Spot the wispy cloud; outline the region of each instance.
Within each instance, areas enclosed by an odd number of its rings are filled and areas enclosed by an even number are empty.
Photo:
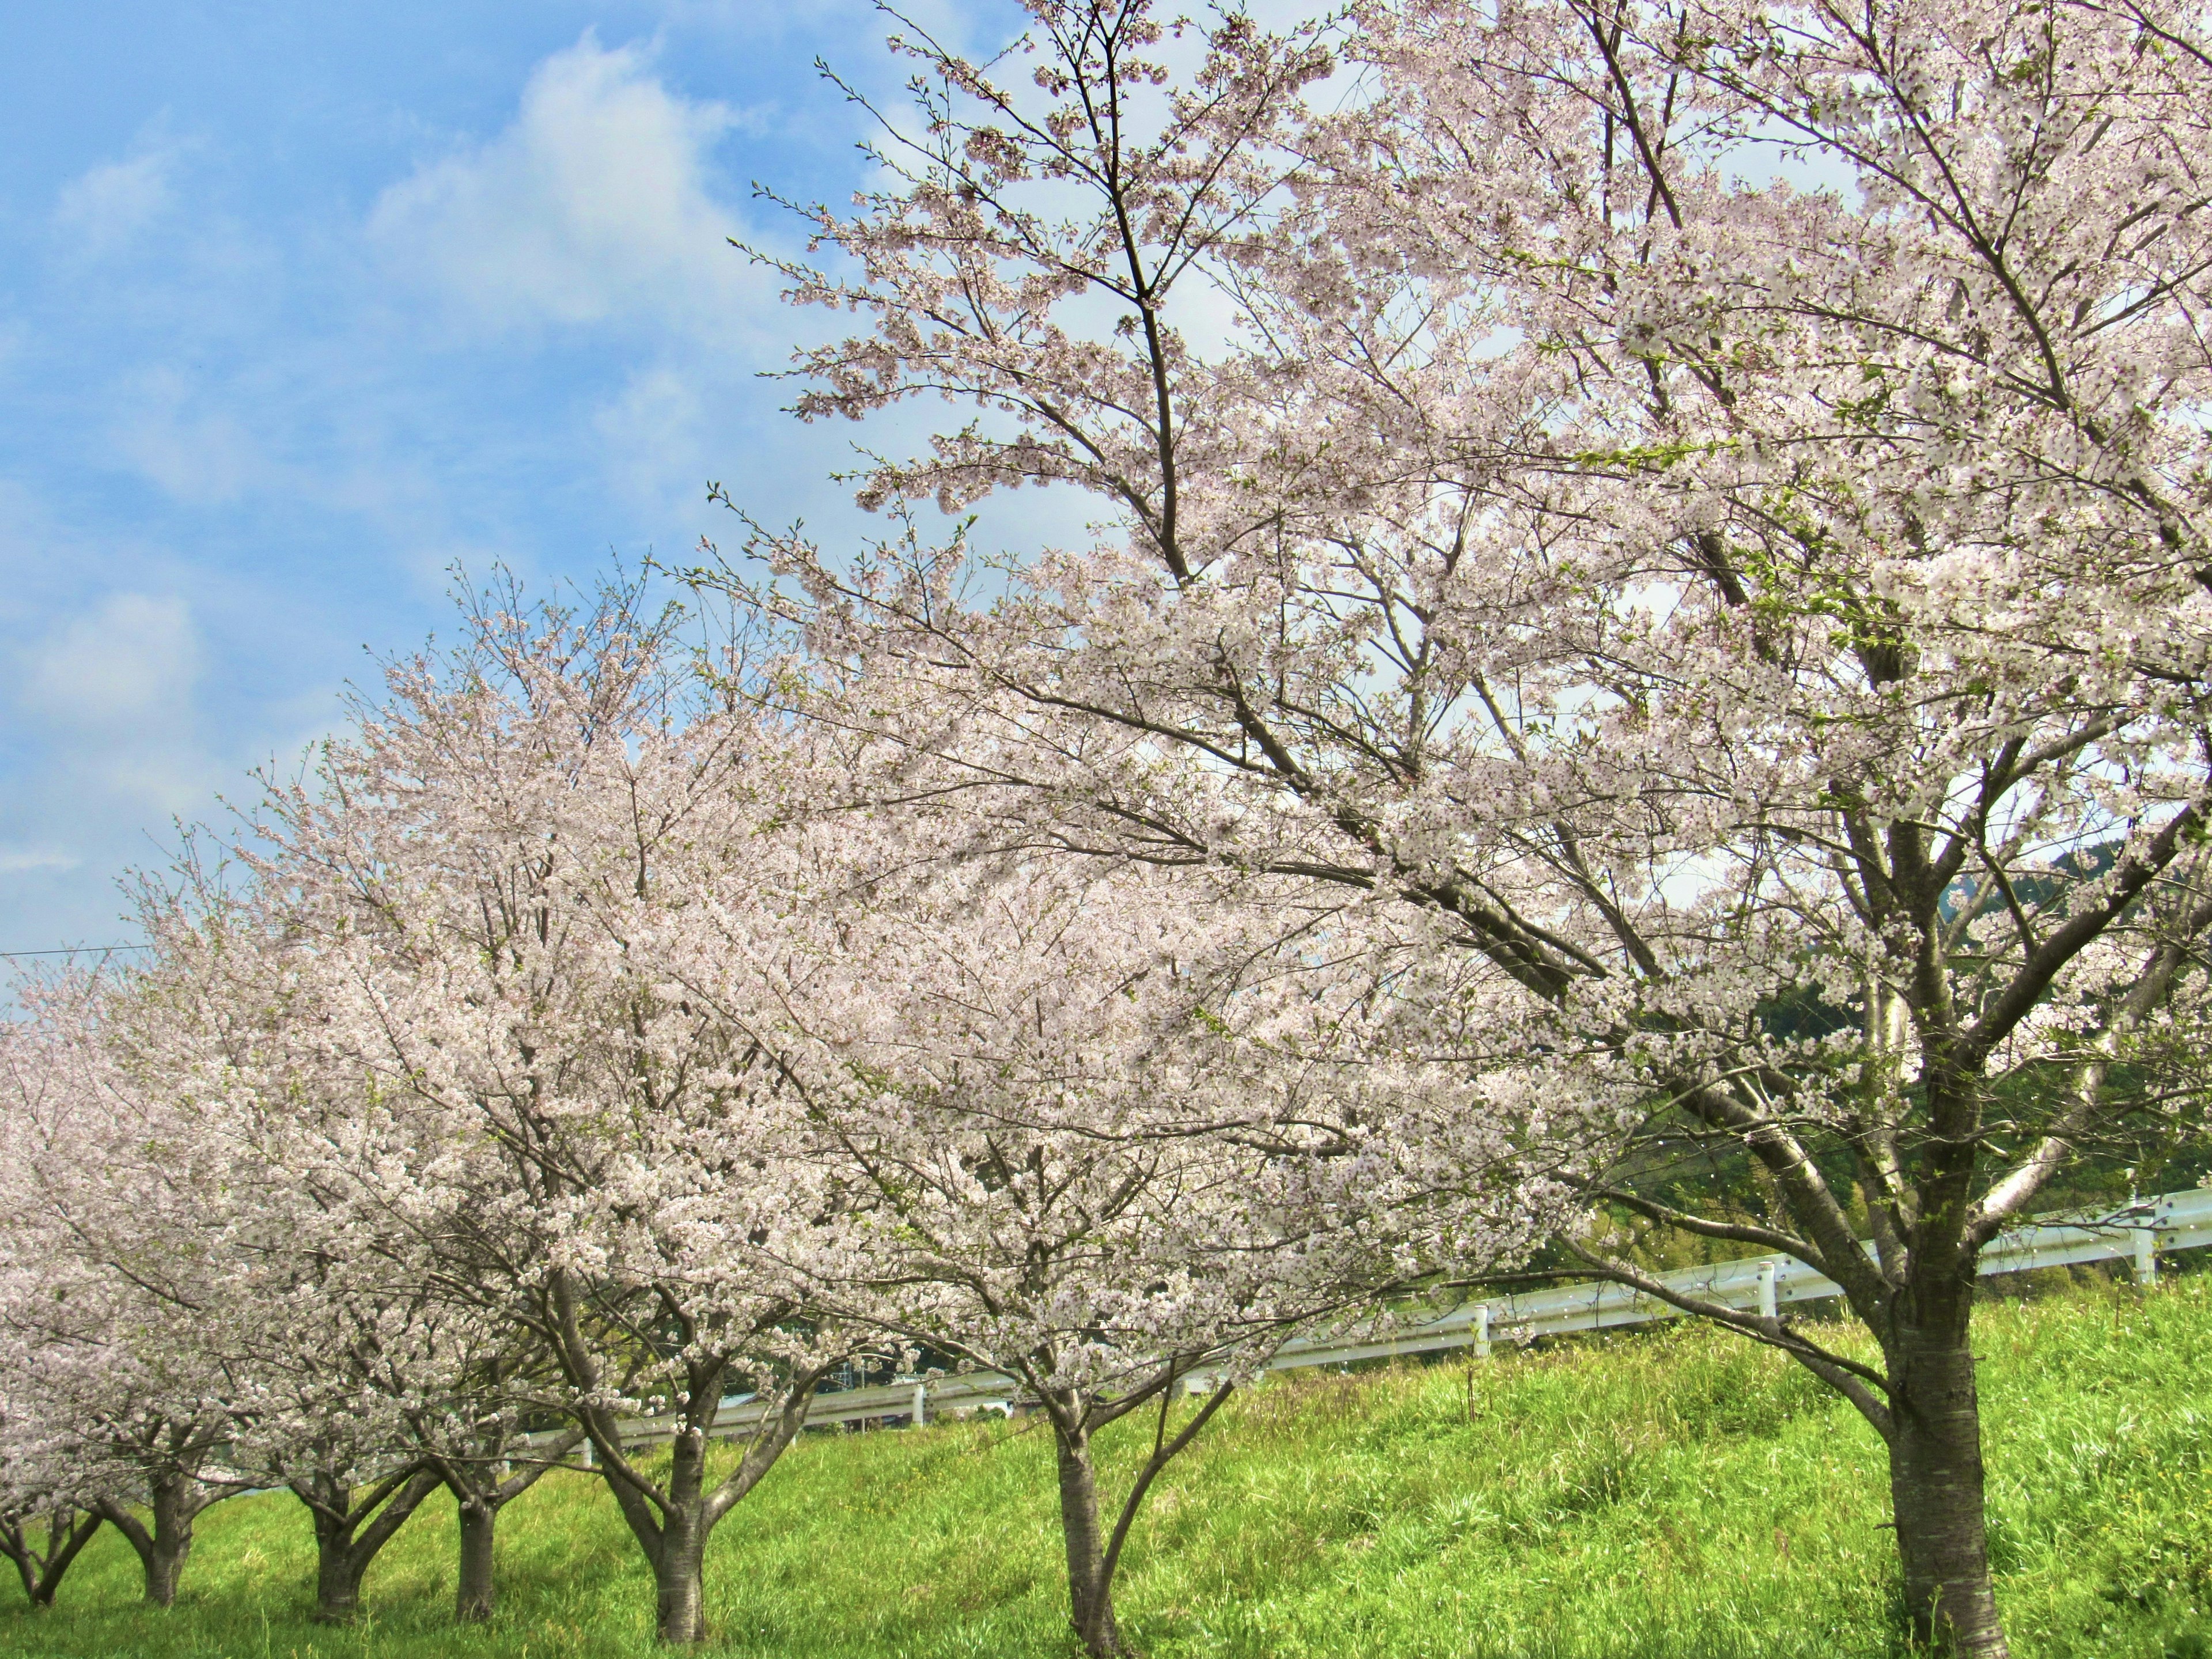
[[[749,331],[748,315],[771,303],[769,286],[726,242],[741,223],[714,194],[711,149],[739,120],[726,105],[686,100],[651,74],[648,51],[634,46],[606,50],[588,33],[577,45],[541,61],[528,80],[515,122],[495,137],[424,167],[385,191],[370,216],[370,234],[403,273],[435,287],[472,322],[491,331],[522,324],[577,325],[649,319],[696,338],[728,342]]]
[[[124,249],[152,228],[174,203],[173,177],[179,156],[174,145],[153,144],[125,160],[96,165],[65,183],[57,195],[52,228],[71,252],[98,258]]]
[[[165,368],[149,371],[128,386],[112,435],[118,453],[177,501],[198,507],[233,501],[267,469],[264,456],[240,419],[227,411],[208,406],[179,372]]]
[[[619,397],[597,411],[593,424],[605,447],[604,464],[608,477],[626,498],[664,517],[697,507],[710,466],[710,450],[704,440],[709,415],[693,379],[672,365],[665,364],[634,373]]]
[[[76,868],[82,861],[78,857],[66,852],[53,848],[0,845],[0,876],[42,872],[67,872]]]
[[[168,855],[171,817],[222,818],[219,794],[252,798],[245,769],[273,754],[281,770],[336,718],[335,683],[374,676],[358,649],[403,650],[445,623],[446,567],[511,564],[540,584],[594,568],[609,548],[683,550],[720,521],[702,499],[708,477],[728,483],[765,517],[842,524],[858,516],[820,474],[844,449],[776,413],[781,391],[750,373],[784,362],[794,323],[729,238],[790,242],[800,230],[748,199],[750,177],[836,200],[866,175],[851,149],[860,119],[810,68],[819,52],[895,98],[902,68],[879,50],[885,23],[865,0],[664,0],[609,11],[570,1],[483,11],[409,0],[304,28],[209,32],[177,7],[104,33],[68,6],[33,9],[66,54],[32,45],[0,64],[9,120],[38,140],[11,155],[30,234],[0,240],[0,948],[117,939],[112,874]],[[964,0],[915,0],[933,27],[958,22]],[[595,13],[652,38],[578,33]]]
[[[199,670],[199,645],[186,603],[178,597],[125,592],[108,595],[88,614],[78,617],[29,653],[23,697],[33,711],[78,729],[96,730],[139,726],[149,720],[167,722],[189,699]]]
[[[122,592],[108,595],[23,654],[16,701],[58,743],[77,783],[163,812],[192,809],[205,799],[211,780],[211,763],[195,740],[195,696],[203,663],[201,642],[188,605],[181,598]]]

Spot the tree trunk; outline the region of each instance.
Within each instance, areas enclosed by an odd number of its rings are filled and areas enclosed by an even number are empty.
[[[341,1624],[351,1622],[358,1614],[360,1585],[368,1564],[365,1560],[356,1560],[351,1549],[353,1526],[349,1519],[333,1516],[319,1507],[313,1510],[317,1547],[316,1604],[313,1618],[319,1623]],[[343,1493],[339,1501],[345,1502],[351,1494]]]
[[[1894,1430],[1890,1457],[1892,1494],[1907,1613],[1915,1640],[1975,1659],[2008,1659],[2008,1649],[1996,1609],[1986,1545],[1984,1490],[1974,1362],[1961,1316],[1954,1331],[1900,1330],[1887,1350]]]
[[[15,1563],[28,1601],[35,1607],[51,1607],[59,1583],[70,1565],[104,1520],[97,1509],[81,1511],[58,1509],[46,1516],[46,1546],[42,1551],[34,1541],[33,1525],[12,1517],[0,1523],[0,1552]]]
[[[100,1515],[124,1534],[141,1559],[146,1602],[165,1608],[173,1605],[191,1546],[194,1519],[210,1501],[200,1484],[189,1476],[173,1475],[152,1480],[149,1492],[149,1527],[113,1500],[101,1500]]]
[[[143,1558],[145,1601],[165,1609],[173,1604],[190,1548],[189,1536],[170,1548],[159,1550]]]
[[[1087,1432],[1079,1426],[1071,1429],[1054,1417],[1060,1498],[1068,1573],[1072,1625],[1091,1659],[1116,1659],[1125,1652],[1115,1620],[1105,1558],[1105,1538],[1100,1524],[1096,1478]]]
[[[660,1643],[691,1646],[705,1640],[706,1626],[703,1595],[703,1556],[708,1531],[701,1504],[688,1503],[678,1505],[665,1516],[654,1565],[656,1588],[656,1637]]]
[[[771,1468],[804,1426],[812,1394],[829,1363],[793,1378],[779,1412],[760,1426],[736,1469],[710,1491],[706,1486],[709,1426],[721,1397],[729,1361],[716,1357],[692,1364],[685,1380],[684,1398],[697,1404],[697,1419],[682,1425],[672,1438],[665,1481],[655,1483],[637,1468],[621,1444],[619,1425],[610,1413],[597,1406],[580,1408],[577,1419],[590,1430],[611,1496],[653,1570],[656,1587],[656,1635],[661,1644],[690,1646],[704,1640],[708,1633],[703,1591],[703,1560],[706,1543],[714,1527]],[[591,1386],[596,1368],[572,1360],[572,1375],[580,1386]]]
[[[358,1616],[361,1585],[367,1571],[385,1544],[441,1480],[434,1472],[420,1471],[387,1480],[356,1506],[352,1489],[324,1474],[292,1488],[311,1509],[317,1544],[316,1622],[332,1624],[350,1623]]]
[[[495,1455],[506,1448],[503,1437],[479,1448],[494,1457],[489,1462],[437,1457],[431,1467],[455,1498],[459,1540],[455,1619],[464,1624],[489,1620],[496,1607],[495,1543],[498,1516],[504,1506],[532,1486],[584,1438],[580,1428],[559,1438],[511,1474],[507,1462]]]
[[[494,1551],[497,1507],[472,1497],[456,1504],[459,1534],[455,1616],[458,1622],[469,1623],[488,1620],[495,1611],[496,1596]]]

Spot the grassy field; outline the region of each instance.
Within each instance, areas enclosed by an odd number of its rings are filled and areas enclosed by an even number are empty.
[[[1895,1653],[1882,1461],[1872,1434],[1786,1362],[1710,1331],[1680,1327],[1463,1365],[1279,1379],[1237,1401],[1164,1480],[1139,1528],[1118,1595],[1125,1627],[1152,1659],[1558,1656],[1561,1659],[1847,1659]],[[2000,1592],[2022,1659],[2159,1659],[2212,1651],[2212,1273],[2144,1294],[2102,1284],[1984,1310],[1979,1327]],[[1074,1650],[1064,1626],[1048,1437],[1026,1425],[945,1424],[918,1432],[807,1437],[718,1533],[708,1560],[714,1652],[791,1659],[1064,1656]],[[501,1615],[479,1632],[452,1627],[451,1506],[425,1506],[371,1571],[363,1625],[335,1632],[306,1621],[313,1550],[304,1511],[288,1496],[232,1500],[206,1516],[178,1607],[163,1615],[137,1607],[135,1559],[111,1531],[87,1552],[51,1613],[31,1612],[13,1591],[0,1619],[0,1655],[75,1659],[337,1659],[343,1656],[612,1659],[649,1652],[651,1583],[603,1491],[586,1475],[554,1474],[502,1517]]]

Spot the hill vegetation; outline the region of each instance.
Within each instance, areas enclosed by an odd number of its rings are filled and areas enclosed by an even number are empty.
[[[1687,1324],[1463,1364],[1283,1376],[1237,1400],[1164,1481],[1135,1537],[1122,1600],[1127,1632],[1150,1658],[1508,1659],[1871,1659],[1899,1651],[1882,1449],[1850,1410],[1783,1357]],[[2212,1274],[2182,1279],[2147,1295],[2086,1273],[2070,1288],[1988,1307],[1978,1322],[1999,1589],[2018,1651],[2034,1659],[2195,1659],[2212,1632]],[[952,1659],[1070,1654],[1048,1432],[988,1419],[880,1435],[809,1435],[714,1537],[709,1650],[781,1659]],[[0,1611],[0,1653],[14,1659],[627,1659],[653,1648],[645,1570],[598,1480],[564,1472],[524,1497],[501,1523],[501,1610],[486,1628],[453,1627],[453,1533],[450,1501],[427,1504],[373,1569],[362,1625],[339,1631],[309,1623],[314,1555],[305,1511],[282,1494],[235,1499],[208,1513],[177,1607],[165,1614],[139,1606],[137,1562],[112,1531],[98,1539],[50,1612]],[[1139,1430],[1122,1425],[1106,1455],[1133,1461]]]

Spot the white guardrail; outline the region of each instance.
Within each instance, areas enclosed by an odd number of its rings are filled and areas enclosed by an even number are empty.
[[[1680,1310],[1656,1298],[1613,1283],[1583,1283],[1466,1304],[1440,1316],[1390,1331],[1297,1338],[1285,1343],[1268,1364],[1269,1370],[1337,1364],[1466,1346],[1486,1357],[1493,1340],[1589,1332],[1680,1316]],[[2157,1253],[2212,1246],[2212,1188],[2133,1200],[2110,1211],[2051,1218],[1999,1236],[1981,1252],[1978,1271],[1984,1277],[2104,1260],[2130,1260],[2138,1284],[2155,1282]],[[981,1407],[1010,1411],[1022,1395],[1016,1378],[980,1371],[817,1394],[809,1413],[809,1428],[896,1417],[922,1425],[930,1413]],[[1840,1286],[1791,1255],[1776,1253],[1658,1274],[1668,1289],[1736,1310],[1772,1316],[1781,1304],[1840,1296]],[[717,1437],[747,1433],[757,1425],[763,1408],[750,1397],[725,1401],[712,1426]],[[625,1425],[624,1442],[647,1445],[673,1435],[671,1419],[641,1419]]]

